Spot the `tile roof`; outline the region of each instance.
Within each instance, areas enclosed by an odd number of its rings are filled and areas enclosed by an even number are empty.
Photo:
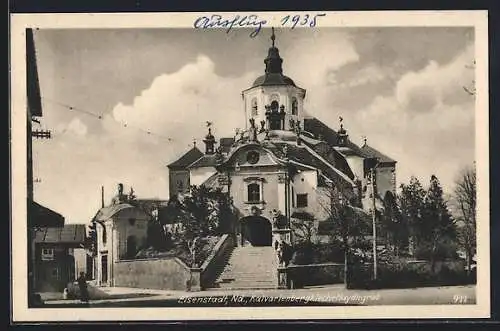
[[[67,224],[62,227],[47,227],[43,228],[36,232],[35,239],[35,243],[60,244],[72,244],[76,245],[83,244],[85,240],[86,236],[86,229],[84,224]]]
[[[366,144],[361,147],[361,148],[365,154],[367,154],[374,158],[378,158],[379,162],[384,163],[395,163],[397,162],[393,159],[383,154],[374,148]]]
[[[167,166],[171,169],[183,169],[197,160],[203,156],[204,154],[195,146],[178,159]]]

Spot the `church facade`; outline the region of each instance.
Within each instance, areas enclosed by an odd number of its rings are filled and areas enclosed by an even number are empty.
[[[177,160],[169,165],[169,196],[188,194],[190,185],[201,185],[220,188],[231,196],[240,221],[234,227],[240,245],[270,246],[276,236],[291,241],[289,226],[291,220],[312,219],[316,226],[327,219],[333,190],[340,193],[340,199],[369,215],[373,206],[380,206],[387,193],[396,194],[396,161],[368,145],[358,146],[351,141],[340,117],[340,124],[337,130],[331,128],[316,118],[305,116],[303,107],[307,92],[283,73],[282,65],[283,61],[276,45],[273,31],[272,44],[264,61],[265,73],[256,79],[250,87],[242,92],[244,107],[245,129],[241,130],[233,137],[216,139],[210,127],[203,141],[205,145],[204,151],[194,147]]]

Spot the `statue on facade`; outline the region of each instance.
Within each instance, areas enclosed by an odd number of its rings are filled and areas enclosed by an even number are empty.
[[[289,126],[290,130],[295,130],[295,120],[293,119],[289,119]]]
[[[136,197],[134,193],[133,187],[131,187],[130,190],[128,197],[129,200],[134,200]]]
[[[119,204],[125,201],[126,200],[126,196],[123,193],[124,187],[122,183],[119,183],[118,185],[117,194],[112,200],[112,204]]]
[[[256,119],[252,118],[248,121],[250,121],[250,126],[251,124],[249,131],[249,137],[251,141],[257,141],[257,130],[255,124],[255,120]]]

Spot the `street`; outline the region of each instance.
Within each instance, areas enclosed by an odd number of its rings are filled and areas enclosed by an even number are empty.
[[[364,305],[421,305],[444,304],[475,304],[476,299],[475,292],[475,285],[465,286],[435,287],[404,289],[367,290],[348,290],[340,286],[327,286],[288,290],[242,290],[226,291],[212,290],[197,292],[167,291],[142,289],[118,288],[108,288],[109,298],[92,300],[88,303],[82,303],[78,300],[46,300],[44,306],[49,308],[62,307],[197,307],[286,306],[342,306],[347,305],[351,306]]]

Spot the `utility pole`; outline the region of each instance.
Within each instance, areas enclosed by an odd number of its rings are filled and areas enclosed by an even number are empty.
[[[373,242],[373,277],[376,281],[377,277],[377,240],[376,235],[377,237],[376,228],[376,211],[375,190],[375,172],[376,164],[371,170],[371,176],[372,198],[372,220]]]

